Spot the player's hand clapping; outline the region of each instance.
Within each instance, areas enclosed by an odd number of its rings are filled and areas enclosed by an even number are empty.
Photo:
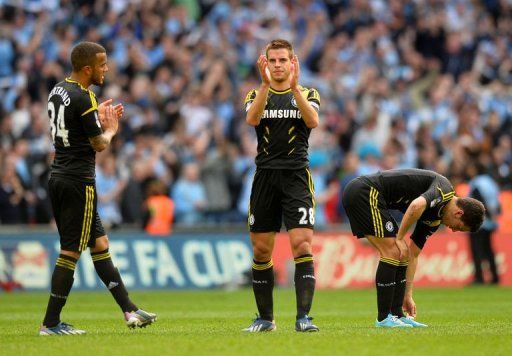
[[[258,57],[257,65],[262,79],[262,83],[269,86],[270,84],[270,72],[269,72],[267,59],[265,55],[260,55],[259,59]]]
[[[298,58],[295,54],[291,60],[290,79],[290,87],[293,91],[298,85],[298,84],[300,73],[300,66]]]
[[[116,111],[115,107],[111,105],[106,105],[103,109],[104,114],[100,117],[101,124],[104,131],[109,131],[115,133],[117,132],[119,125],[119,119],[118,114]]]

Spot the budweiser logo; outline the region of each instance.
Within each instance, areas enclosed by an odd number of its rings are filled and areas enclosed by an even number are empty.
[[[313,248],[315,259],[315,266],[318,288],[367,287],[373,287],[375,279],[375,273],[379,259],[377,252],[369,245],[348,235],[322,235],[314,239]],[[466,239],[461,236],[451,240],[431,239],[419,257],[415,278],[415,285],[461,285],[471,282],[473,274],[473,265]],[[496,255],[496,260],[501,276],[507,273],[506,254],[501,252]]]

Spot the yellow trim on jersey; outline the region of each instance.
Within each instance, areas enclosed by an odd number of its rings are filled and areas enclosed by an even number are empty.
[[[449,193],[444,193],[440,187],[438,185],[437,189],[438,189],[440,193],[442,198],[442,202],[444,202],[448,200],[450,200],[455,196],[455,192],[453,191],[447,192]]]
[[[291,88],[289,88],[283,91],[278,91],[274,89],[273,90],[270,86],[269,91],[275,94],[285,94],[291,92]]]
[[[93,261],[94,262],[110,258],[111,256],[109,252],[108,252],[101,254],[97,255],[93,255],[91,256]]]
[[[273,262],[271,259],[270,261],[264,264],[257,264],[253,262],[252,267],[253,269],[258,270],[265,270],[269,269],[273,267]]]
[[[294,259],[295,264],[297,264],[307,262],[313,261],[313,257],[312,256],[308,256],[306,257],[298,258]]]
[[[98,110],[98,105],[97,101],[93,92],[89,90],[89,94],[91,102],[91,108],[90,108],[83,113],[82,112],[81,116],[85,116],[87,114],[96,110]]]
[[[310,89],[312,90],[308,91],[308,95],[307,100],[317,100],[320,105],[320,96],[317,90],[315,89]],[[312,95],[310,97],[309,94],[311,91],[312,93]]]
[[[399,266],[408,266],[408,261],[400,261],[399,264]]]
[[[83,86],[82,85],[82,84],[77,81],[73,80],[69,78],[65,78],[65,80],[66,82],[71,83],[78,84],[81,89],[85,91],[89,91],[88,89]]]
[[[246,97],[244,101],[244,104],[246,104],[252,99],[252,95],[253,93],[255,94],[254,97],[256,96],[257,92],[257,90],[255,89],[251,89],[253,90],[250,90],[248,94],[247,93]]]
[[[295,150],[295,148],[292,148],[288,153],[288,155],[291,155]]]
[[[307,167],[306,170],[308,177],[308,187],[310,191],[312,199],[312,205],[314,209],[316,205],[315,197],[315,193],[313,180],[312,175],[309,169]]]
[[[296,126],[292,126],[288,131],[289,136],[293,131],[294,131],[295,127]]]
[[[384,235],[381,215],[379,210],[378,207],[378,195],[379,193],[375,188],[371,187],[370,190],[370,194],[369,199],[372,217],[372,219],[374,226],[375,236],[378,237],[384,237]]]
[[[390,258],[382,257],[381,256],[380,261],[391,265],[398,266],[400,265],[400,262],[401,261]]]
[[[94,197],[94,186],[86,186],[86,201],[85,205],[83,221],[82,230],[79,247],[79,251],[83,251],[87,248],[88,238],[90,234],[90,229],[92,222],[93,205]]]
[[[297,135],[294,135],[293,138],[292,136],[288,142],[289,145],[294,139],[295,141],[295,139]]]
[[[266,134],[270,134],[270,130],[268,126],[265,126],[265,130]]]

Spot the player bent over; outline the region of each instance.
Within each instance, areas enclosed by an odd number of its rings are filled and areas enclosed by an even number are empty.
[[[342,202],[347,213],[353,234],[359,238],[366,238],[376,248],[380,255],[380,259],[376,273],[376,279],[378,314],[375,327],[426,327],[426,325],[415,321],[416,313],[416,306],[412,297],[414,277],[420,252],[429,237],[443,224],[453,231],[477,231],[484,220],[485,209],[480,200],[456,197],[452,184],[443,176],[435,172],[417,169],[396,169],[359,177],[351,181],[344,190]],[[399,210],[404,214],[399,228],[389,210]],[[416,223],[408,247],[404,240],[405,234]]]
[[[73,335],[86,333],[60,320],[60,315],[72,287],[75,268],[81,254],[89,246],[96,273],[110,291],[123,313],[127,326],[131,328],[148,326],[156,320],[156,315],[140,309],[131,301],[118,270],[113,264],[109,250],[108,239],[97,211],[97,197],[95,185],[95,154],[108,146],[118,129],[118,120],[122,117],[124,109],[121,104],[112,107],[110,100],[98,105],[95,94],[88,89],[91,84],[102,85],[104,80],[104,74],[108,71],[106,51],[101,45],[89,42],[82,42],[74,47],[71,54],[72,72],[71,76],[55,86],[49,94],[48,107],[52,137],[55,149],[55,156],[49,181],[49,192],[55,219],[60,237],[61,250],[52,275],[50,296],[43,324],[39,330],[39,335]]]

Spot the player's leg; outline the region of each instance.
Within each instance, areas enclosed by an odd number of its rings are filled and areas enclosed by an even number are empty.
[[[296,296],[297,313],[296,316],[296,330],[310,332],[319,330],[319,328],[311,322],[312,319],[309,315],[312,305],[315,289],[315,276],[312,249],[311,245],[313,237],[313,230],[308,228],[296,228],[288,231],[295,264],[295,273],[294,277]]]
[[[276,199],[275,194],[274,185],[276,172],[269,170],[257,170],[254,177],[251,193],[248,222],[249,224],[251,241],[253,248],[252,281],[254,295],[259,315],[250,326],[242,330],[249,332],[272,331],[276,329],[274,321],[273,304],[274,272],[272,258],[272,254],[274,246],[275,235],[280,229],[282,223],[280,202]]]
[[[282,172],[281,189],[284,220],[285,225],[288,231],[290,242],[295,264],[295,273],[294,277],[296,296],[297,309],[296,322],[296,330],[308,332],[319,330],[317,326],[312,324],[311,319],[308,315],[311,309],[315,288],[315,281],[313,257],[311,244],[313,239],[313,231],[315,220],[315,213],[314,188],[312,176],[308,168],[298,170]]]
[[[274,320],[273,305],[274,272],[272,258],[272,253],[274,245],[275,236],[275,232],[265,233],[252,233],[251,231],[250,235],[253,248],[252,281],[254,295],[260,319],[268,323],[255,320],[256,325],[252,325],[252,328],[266,328],[275,329],[275,325],[272,325]]]
[[[365,238],[379,251],[380,257],[375,280],[377,291],[377,300],[378,314],[376,326],[381,327],[409,327],[390,314],[393,301],[396,280],[396,272],[400,263],[399,256],[399,251],[395,244],[394,237],[398,229],[397,224],[387,210],[386,204],[379,192],[361,179],[353,179],[345,188],[343,195],[342,202],[347,214],[353,234],[359,238]]]
[[[377,299],[378,313],[377,322],[387,323],[388,316],[392,315],[392,308],[395,294],[396,278],[397,270],[400,264],[400,254],[398,249],[395,244],[394,238],[378,238],[374,236],[367,236],[368,241],[376,248],[379,253],[380,257],[379,263],[377,268],[375,280],[377,292]],[[403,302],[403,295],[400,301],[400,309]]]
[[[94,233],[95,240],[91,240],[90,248],[91,256],[96,271],[99,277],[113,296],[123,313],[128,327],[144,327],[153,323],[156,319],[156,314],[147,312],[138,308],[131,300],[118,269],[114,266],[109,249],[109,241],[104,229],[100,218],[97,212],[95,212]]]
[[[55,335],[84,334],[84,331],[72,328],[69,324],[61,322],[60,315],[70,293],[74,280],[74,272],[81,253],[86,248],[90,238],[91,217],[89,213],[92,209],[93,203],[92,196],[88,193],[90,185],[61,179],[52,178],[49,182],[49,191],[56,223],[59,231],[61,248],[60,254],[56,261],[51,281],[51,292],[43,323],[39,331],[40,335]]]

